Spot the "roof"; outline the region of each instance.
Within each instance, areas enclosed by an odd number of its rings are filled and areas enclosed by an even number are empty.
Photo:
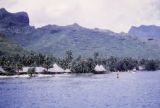
[[[146,68],[143,66],[139,66],[138,69],[140,70],[144,70]]]
[[[35,67],[35,72],[40,73],[40,72],[44,72],[44,70],[47,70],[45,68],[41,67]],[[22,70],[18,71],[21,73],[22,72],[28,72],[29,69],[34,67],[22,67]]]
[[[40,72],[44,72],[46,69],[47,68],[39,67],[35,67],[35,72],[40,73]]]
[[[0,72],[5,72],[5,71],[0,65]]]
[[[72,71],[70,69],[66,69],[65,71],[66,73],[70,73]]]
[[[65,70],[63,69],[55,63],[54,65],[53,63],[53,68],[49,68],[48,71],[51,72],[65,72]]]
[[[33,67],[22,67],[22,70],[18,71],[21,72],[28,72],[29,69]]]
[[[103,65],[96,65],[94,70],[97,71],[106,71],[106,70]]]

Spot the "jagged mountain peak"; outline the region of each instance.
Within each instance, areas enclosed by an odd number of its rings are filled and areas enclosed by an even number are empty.
[[[5,8],[1,8],[0,11],[0,27],[4,27],[19,26],[29,26],[29,18],[27,13],[25,12],[12,13],[8,12]]]
[[[68,27],[70,28],[77,29],[85,28],[81,26],[77,23],[73,23],[73,24],[65,26],[65,27],[69,28]]]
[[[70,26],[78,27],[82,27],[77,23],[74,23]]]
[[[4,8],[1,8],[0,11],[0,13],[6,13],[8,11]]]

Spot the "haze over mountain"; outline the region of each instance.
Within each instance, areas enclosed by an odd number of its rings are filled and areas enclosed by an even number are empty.
[[[132,29],[129,30],[129,34],[133,37],[137,38],[143,42],[151,43],[151,44],[160,46],[160,26],[150,25],[146,26],[148,25],[141,25],[143,26],[135,27],[134,26],[130,28]]]
[[[131,36],[126,33],[115,33],[109,30],[95,29],[89,29],[81,26],[77,24],[76,23],[71,25],[65,26],[49,25],[38,28],[37,29],[29,25],[29,19],[27,13],[24,12],[12,13],[7,12],[5,9],[0,9],[0,32],[5,34],[7,39],[11,41],[15,42],[20,45],[24,48],[38,52],[44,53],[47,54],[52,54],[56,56],[60,56],[60,57],[64,55],[65,51],[70,50],[72,50],[74,55],[76,56],[81,55],[89,56],[93,55],[94,52],[99,52],[101,55],[106,56],[128,57],[141,58],[159,58],[160,56],[160,51],[159,47],[154,46],[147,42],[142,42],[138,39],[135,38]],[[42,17],[46,17],[44,16],[42,15]]]
[[[159,22],[160,14],[160,0],[0,0],[0,7],[4,7],[5,8],[11,12],[18,12],[22,10],[27,12],[29,14],[30,18],[30,24],[36,26],[34,27],[39,27],[50,24],[54,24],[63,26],[66,25],[70,25],[76,22],[77,23],[85,27],[89,28],[93,28],[97,27],[105,29],[109,29],[111,30],[119,33],[123,31],[127,33],[131,26],[138,26],[143,24],[152,25],[160,25],[160,20]]]

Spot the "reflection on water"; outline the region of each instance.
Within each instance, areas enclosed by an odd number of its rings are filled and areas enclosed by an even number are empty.
[[[0,79],[0,108],[160,108],[160,72],[138,72],[134,74],[132,73],[120,73],[120,77],[118,80],[116,77],[116,73],[112,73],[103,75],[93,75],[89,74],[75,75],[57,75],[53,77],[43,78],[34,78],[30,79],[24,78]]]

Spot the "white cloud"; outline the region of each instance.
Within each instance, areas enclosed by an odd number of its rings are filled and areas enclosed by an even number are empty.
[[[0,0],[0,7],[4,7],[8,10],[12,12],[22,11],[26,11],[29,13],[31,25],[40,26],[48,24],[68,25],[76,22],[83,26],[89,27],[92,28],[97,27],[101,28],[110,29],[117,32],[126,31],[131,27],[129,26],[135,25],[137,26],[143,24],[155,24],[160,25],[160,20],[159,22],[160,14],[159,8],[160,4],[160,0],[11,0]]]

